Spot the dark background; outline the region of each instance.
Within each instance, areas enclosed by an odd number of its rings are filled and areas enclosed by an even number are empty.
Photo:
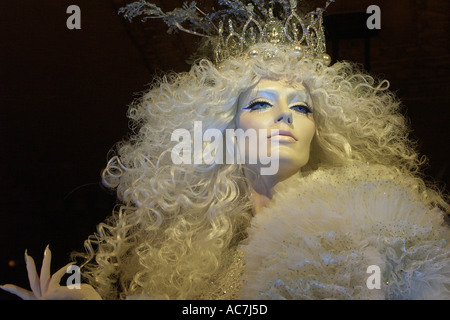
[[[0,2],[0,131],[1,168],[0,175],[0,284],[13,283],[29,288],[23,257],[25,249],[33,256],[39,269],[45,245],[49,244],[53,254],[52,270],[55,271],[67,263],[72,249],[81,250],[84,240],[95,231],[95,226],[110,214],[116,197],[101,187],[100,172],[106,163],[108,150],[128,134],[127,106],[150,83],[155,73],[189,70],[185,60],[193,53],[195,37],[187,35],[168,35],[164,24],[159,21],[129,23],[117,14],[117,9],[127,2],[118,0],[16,0]],[[334,60],[350,60],[362,64],[376,76],[390,80],[392,88],[404,102],[406,116],[410,118],[414,138],[418,140],[420,152],[431,159],[424,172],[442,186],[449,184],[448,154],[449,150],[450,65],[449,22],[450,2],[439,0],[372,0],[338,0],[329,8],[326,23],[328,30],[328,50]],[[373,3],[381,8],[381,29],[375,32],[366,28],[366,8]],[[81,30],[70,30],[66,27],[67,7],[74,4],[81,8]],[[181,6],[182,0],[153,1],[165,11]],[[17,298],[0,290],[0,300]],[[201,4],[212,1],[196,1]],[[320,7],[326,1],[318,1]]]

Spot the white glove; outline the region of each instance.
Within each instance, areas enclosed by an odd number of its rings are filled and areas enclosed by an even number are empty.
[[[87,284],[82,284],[77,288],[71,288],[59,285],[61,279],[73,263],[70,263],[56,272],[53,276],[50,275],[51,253],[48,245],[44,252],[44,256],[40,276],[37,273],[35,263],[32,257],[29,256],[25,250],[25,259],[30,285],[32,291],[27,290],[12,284],[7,284],[0,287],[0,288],[17,296],[24,300],[101,300],[100,296],[93,287]]]

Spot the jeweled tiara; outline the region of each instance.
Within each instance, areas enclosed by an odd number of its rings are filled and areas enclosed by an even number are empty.
[[[334,0],[328,0],[324,8],[319,8],[305,15],[299,14],[298,0],[273,0],[269,1],[259,0],[250,1],[246,4],[238,0],[217,0],[222,9],[207,13],[197,7],[196,2],[184,3],[183,7],[169,12],[164,12],[154,4],[141,0],[127,5],[119,10],[129,21],[138,16],[143,15],[142,21],[154,18],[161,18],[169,27],[168,33],[178,30],[203,37],[207,37],[213,48],[213,52],[216,63],[220,63],[231,56],[236,56],[248,51],[249,56],[255,57],[262,54],[266,58],[270,58],[274,53],[270,51],[259,52],[255,50],[247,50],[257,43],[270,43],[276,45],[291,46],[300,57],[306,55],[312,58],[324,60],[328,65],[330,58],[326,53],[326,44],[323,26],[323,13]],[[275,16],[273,8],[278,5],[279,12]],[[182,24],[189,24],[189,27],[184,28]],[[227,31],[224,25],[228,26]]]

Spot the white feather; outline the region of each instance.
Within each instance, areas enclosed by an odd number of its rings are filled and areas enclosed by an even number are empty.
[[[258,213],[252,221],[248,239],[240,248],[245,254],[245,282],[242,292],[242,299],[450,299],[450,245],[449,228],[443,223],[443,213],[439,210],[426,208],[414,188],[386,168],[370,166],[354,166],[348,168],[318,171],[297,181],[295,185],[285,186],[286,190],[278,190],[273,206]],[[381,289],[369,289],[366,283],[371,274],[366,271],[371,264],[380,267]]]

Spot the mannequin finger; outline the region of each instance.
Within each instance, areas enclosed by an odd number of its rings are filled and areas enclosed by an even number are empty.
[[[48,244],[44,252],[44,256],[40,274],[40,282],[41,294],[43,294],[47,291],[49,284],[51,276],[51,272],[50,268],[51,264],[51,252],[49,248]]]
[[[74,262],[71,262],[57,271],[51,278],[49,283],[48,288],[50,290],[54,288],[58,287],[62,277],[67,273],[67,270],[70,266],[74,264]]]
[[[41,293],[40,286],[39,277],[37,273],[35,263],[33,258],[29,256],[28,255],[26,250],[25,252],[25,259],[28,276],[31,289],[36,297],[39,298],[41,297]]]
[[[102,300],[102,298],[96,290],[91,286],[87,284],[81,284],[81,290],[83,293],[83,298],[81,299],[88,300]]]
[[[9,284],[5,284],[7,285],[0,286],[0,288],[6,291],[15,295],[24,300],[37,300],[36,296],[30,291],[22,288],[15,285]]]
[[[93,287],[87,284],[81,284],[81,286],[79,289],[73,288],[75,289],[70,289],[66,287],[61,286],[50,292],[45,298],[49,300],[102,300],[101,296],[97,292]]]

